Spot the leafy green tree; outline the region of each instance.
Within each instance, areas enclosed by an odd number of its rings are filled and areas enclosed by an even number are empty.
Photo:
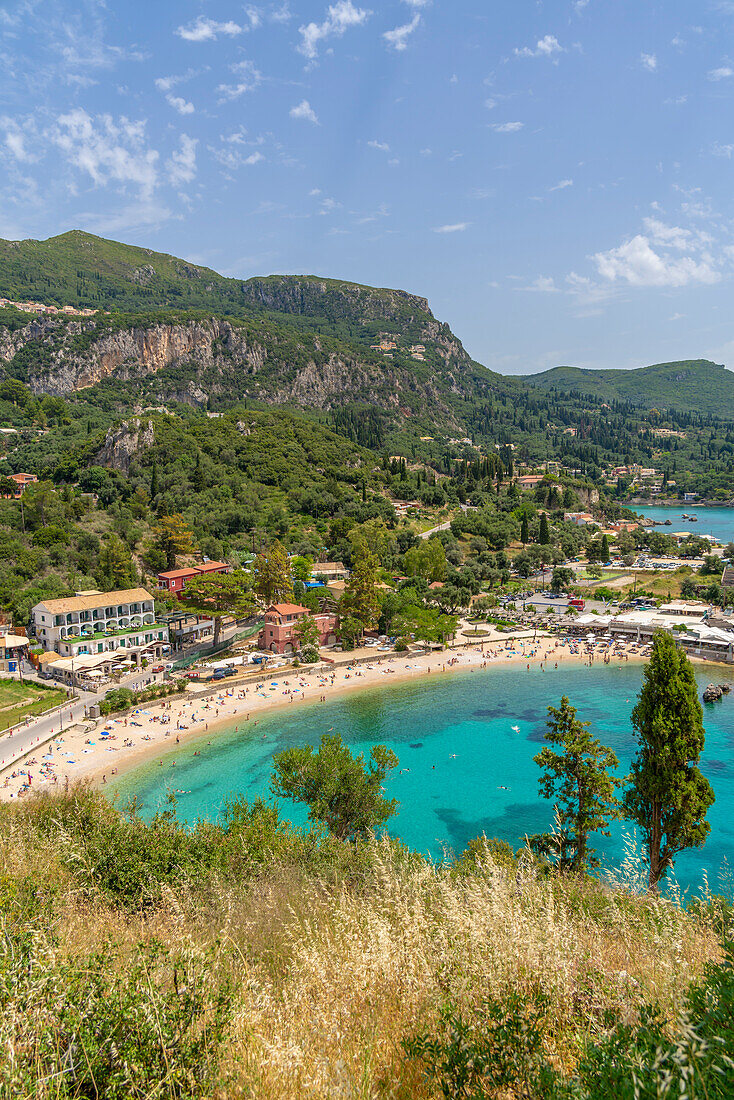
[[[397,548],[397,539],[395,533],[387,528],[384,520],[376,518],[351,527],[347,536],[352,547],[352,561],[354,562],[368,552],[377,559],[378,564],[385,565],[389,564],[395,556]]]
[[[410,605],[400,612],[393,622],[393,628],[399,635],[413,634],[416,640],[431,642],[445,642],[456,633],[457,619],[455,615],[443,614],[436,609],[424,607],[417,605]]]
[[[551,579],[551,590],[556,593],[566,590],[573,580],[574,575],[572,570],[567,567],[556,566],[553,571]]]
[[[540,518],[539,536],[538,540],[541,545],[546,545],[550,543],[550,536],[547,515],[542,511]]]
[[[294,580],[298,580],[304,583],[310,581],[313,563],[313,559],[309,556],[297,555],[292,558],[291,565]]]
[[[319,631],[317,623],[312,615],[304,615],[296,624],[294,628],[294,633],[298,638],[302,649],[307,648],[318,647],[319,639]]]
[[[289,602],[293,600],[293,578],[290,560],[284,546],[279,540],[275,540],[269,547],[267,551],[259,554],[254,562],[255,585],[256,591],[268,605],[274,602]]]
[[[187,579],[186,586],[178,598],[183,605],[200,614],[212,618],[214,622],[214,645],[218,644],[221,632],[222,619],[227,616],[239,617],[255,611],[256,603],[250,588],[250,577],[244,570],[235,570],[229,574],[217,573],[205,574]]]
[[[446,575],[446,556],[444,546],[438,538],[433,538],[426,540],[421,540],[420,544],[407,550],[404,556],[404,568],[407,576],[420,576],[430,582],[443,580]]]
[[[195,546],[193,533],[182,515],[178,514],[161,516],[153,532],[154,537],[153,542],[154,548],[165,554],[166,560],[166,569],[171,570],[176,567],[176,558],[180,555],[189,555],[194,552]]]
[[[651,658],[644,670],[643,686],[632,714],[632,722],[639,748],[632,766],[631,785],[625,793],[623,804],[625,814],[641,828],[648,854],[650,890],[655,891],[678,853],[690,847],[702,847],[711,828],[705,817],[715,798],[713,790],[697,766],[704,747],[703,715],[691,662],[667,632],[655,632]]]
[[[612,751],[590,735],[588,722],[578,720],[576,709],[564,695],[559,707],[548,706],[549,717],[545,739],[548,743],[533,759],[545,772],[538,783],[542,797],[556,800],[556,813],[561,832],[562,854],[559,865],[577,872],[599,864],[588,844],[589,834],[596,831],[606,835],[609,821],[618,815],[618,801],[614,795],[615,788],[621,786],[621,781],[610,775],[609,769],[618,767],[618,759]],[[559,752],[548,746],[558,746]]]
[[[102,590],[107,591],[131,587],[137,579],[137,575],[130,551],[116,534],[112,533],[102,545],[99,554],[98,563],[95,573],[95,579]]]
[[[339,735],[322,735],[319,749],[309,746],[288,749],[273,755],[274,770],[271,777],[271,791],[277,797],[285,797],[309,806],[309,820],[323,823],[335,837],[344,841],[366,837],[369,832],[382,826],[396,812],[397,800],[384,798],[381,792],[388,772],[398,766],[398,757],[383,745],[372,746],[369,765],[362,754],[354,757]]]

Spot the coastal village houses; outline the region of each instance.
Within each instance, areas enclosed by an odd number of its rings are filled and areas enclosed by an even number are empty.
[[[260,649],[282,654],[292,654],[300,648],[300,641],[295,629],[300,620],[311,613],[307,608],[294,604],[272,604],[265,612],[263,629],[259,632],[258,645]],[[334,613],[319,612],[313,614],[319,633],[319,646],[334,645],[337,639],[338,618]]]
[[[227,563],[215,561],[206,561],[195,566],[167,571],[158,574],[158,582],[160,587],[174,594],[181,592],[185,587],[186,581],[192,578],[213,573],[231,573],[231,567]]]
[[[168,630],[166,625],[156,621],[153,595],[143,588],[103,592],[91,591],[78,593],[75,597],[45,600],[34,606],[31,613],[33,634],[45,649],[73,659],[101,657],[104,664],[104,655],[112,653],[129,663],[138,663],[142,657],[158,656],[168,648]],[[82,665],[94,665],[95,661],[83,660]]]
[[[37,475],[30,473],[15,473],[8,476],[10,477],[7,479],[15,483],[15,488],[12,493],[13,499],[20,499],[27,486],[38,481]],[[12,494],[2,494],[7,500]]]

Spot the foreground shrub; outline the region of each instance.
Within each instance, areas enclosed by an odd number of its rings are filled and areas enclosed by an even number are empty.
[[[172,954],[160,945],[137,946],[128,960],[121,960],[111,946],[94,954],[68,961],[60,957],[54,936],[37,930],[42,920],[16,922],[6,916],[0,947],[0,1090],[2,1098],[49,1100],[94,1097],[109,1100],[185,1100],[212,1095],[218,1074],[220,1053],[231,1011],[231,994],[226,984],[214,980],[209,959],[190,951]]]
[[[539,988],[527,995],[507,986],[498,996],[486,997],[471,1017],[451,1002],[442,1007],[435,1031],[416,1034],[401,1044],[409,1058],[422,1061],[425,1075],[438,1085],[444,1098],[503,1098],[507,1095],[545,1100],[728,1100],[734,1095],[734,944],[724,945],[724,962],[705,965],[703,980],[690,986],[684,1013],[673,1029],[658,1004],[642,1004],[637,1025],[619,1024],[601,1041],[588,1043],[571,1078],[560,1075],[543,1052],[555,1024],[547,997]]]

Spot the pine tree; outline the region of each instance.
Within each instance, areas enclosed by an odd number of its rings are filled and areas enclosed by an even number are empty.
[[[177,555],[188,555],[194,552],[195,547],[193,534],[180,514],[162,516],[154,530],[154,545],[166,555],[167,570],[175,569]]]
[[[561,828],[561,868],[579,872],[599,864],[588,844],[589,834],[596,831],[608,836],[607,827],[611,818],[618,816],[618,803],[614,791],[622,782],[609,774],[609,769],[618,767],[618,759],[612,751],[590,735],[588,723],[577,719],[577,711],[564,695],[558,708],[548,706],[549,717],[545,739],[549,743],[533,759],[545,772],[539,782],[540,795],[556,801],[556,816]],[[551,850],[550,837],[534,838],[545,851]],[[562,751],[554,751],[549,745],[558,746]]]
[[[544,511],[540,517],[539,540],[538,540],[541,545],[546,545],[550,543],[550,536],[547,516]]]
[[[259,554],[255,560],[254,569],[256,580],[255,585],[257,593],[269,604],[275,602],[289,602],[293,600],[293,578],[291,564],[284,546],[277,540],[271,544],[266,552]]]
[[[359,623],[362,631],[374,628],[377,622],[379,603],[377,583],[378,558],[365,547],[355,550],[351,574],[345,588],[344,594],[340,602],[340,611],[350,616]]]
[[[157,465],[154,459],[152,466],[151,474],[150,493],[151,501],[153,501],[159,492],[159,483]]]
[[[632,714],[632,721],[639,747],[631,772],[631,787],[626,791],[623,802],[625,815],[641,827],[648,854],[650,890],[655,891],[678,853],[689,847],[702,847],[710,831],[705,815],[715,799],[714,791],[697,766],[704,746],[703,714],[691,663],[669,634],[660,630],[654,635],[652,656],[644,671],[643,686]]]

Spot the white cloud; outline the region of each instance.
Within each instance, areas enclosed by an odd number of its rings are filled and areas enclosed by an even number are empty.
[[[682,251],[693,248],[698,248],[703,244],[710,243],[707,235],[695,234],[691,231],[678,226],[670,226],[664,223],[659,218],[647,217],[642,220],[647,235],[653,244],[662,246],[675,248]]]
[[[649,54],[642,52],[640,56],[640,60],[643,67],[648,71],[653,72],[657,70],[657,59],[655,54]]]
[[[390,148],[389,144],[375,140],[371,140],[367,142],[368,147],[384,152],[389,152]]]
[[[182,97],[169,94],[166,96],[166,100],[170,106],[183,115],[192,114],[195,109],[193,104]]]
[[[318,117],[308,101],[304,99],[297,105],[292,107],[289,113],[291,118],[308,121],[314,124],[319,125]]]
[[[549,188],[549,192],[553,192],[566,189],[573,186],[573,179],[568,178],[561,180],[555,185]]]
[[[233,100],[238,98],[242,95],[256,89],[262,81],[262,74],[256,67],[252,61],[244,60],[231,65],[230,69],[238,79],[232,84],[220,84],[217,89],[221,97],[220,102]]]
[[[527,47],[519,48],[515,48],[514,52],[517,57],[553,57],[559,53],[566,52],[554,35],[547,35],[537,41],[535,48]]]
[[[539,276],[529,285],[518,289],[529,291],[545,293],[559,293],[561,289],[556,286],[553,277]]]
[[[191,182],[196,176],[196,148],[199,141],[183,133],[180,138],[180,150],[174,151],[166,163],[169,181],[176,187]]]
[[[499,124],[492,124],[491,127],[496,133],[512,133],[520,131],[524,127],[524,123],[516,121],[510,122]]]
[[[420,13],[416,12],[410,21],[391,30],[383,33],[383,37],[389,46],[399,52],[407,49],[407,39],[416,29],[421,21]]]
[[[249,138],[246,130],[241,128],[231,133],[220,135],[220,147],[209,147],[216,160],[229,172],[233,172],[244,166],[253,166],[266,160],[266,158],[259,148],[264,145],[265,141],[264,137]]]
[[[639,234],[618,247],[594,254],[593,258],[600,276],[612,283],[620,281],[636,287],[679,287],[694,283],[710,284],[719,281],[720,275],[712,257],[704,252],[700,257],[671,255],[665,248],[668,243],[672,248],[681,249],[684,238],[679,235],[666,242],[659,235],[652,240],[650,236]],[[678,230],[677,234],[686,234],[684,230]]]
[[[175,33],[184,40],[197,43],[214,40],[221,35],[233,37],[243,33],[244,27],[232,21],[220,22],[199,15],[195,21],[187,25],[179,26]]]
[[[459,223],[447,224],[433,228],[433,232],[440,234],[450,234],[465,231],[472,224],[468,222],[461,222]]]
[[[122,115],[116,122],[108,113],[94,117],[81,108],[76,108],[58,118],[49,135],[54,144],[65,154],[70,164],[88,174],[98,187],[109,182],[138,187],[142,197],[149,197],[158,183],[157,170],[158,152],[147,147],[144,121],[132,122]]]
[[[363,25],[372,13],[368,10],[355,7],[351,0],[338,0],[335,4],[329,5],[325,19],[320,23],[313,22],[299,27],[299,33],[303,39],[298,49],[308,60],[314,60],[318,54],[318,46],[321,41],[330,37],[341,37],[351,27]]]
[[[26,139],[29,135],[27,127],[21,128],[15,120],[7,116],[2,116],[0,120],[0,128],[5,146],[8,152],[17,162],[28,162],[34,159],[26,145]]]
[[[734,150],[734,144],[725,144],[715,143],[712,149],[713,155],[723,157],[730,159]]]
[[[708,75],[709,79],[713,81],[718,81],[730,78],[734,75],[734,68],[727,66],[723,66],[710,71]]]
[[[192,76],[193,72],[189,71],[188,73],[182,76],[171,76],[156,78],[155,85],[158,90],[164,93],[166,101],[171,107],[183,115],[192,114],[195,109],[193,104],[182,97],[178,96],[172,94],[172,89]]]
[[[262,22],[262,17],[260,11],[256,8],[252,6],[248,6],[245,10],[249,20],[251,28],[254,29],[258,28]]]

